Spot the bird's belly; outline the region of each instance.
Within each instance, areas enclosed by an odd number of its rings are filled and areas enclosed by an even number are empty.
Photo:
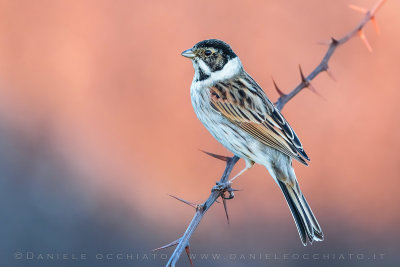
[[[217,141],[221,143],[226,148],[239,157],[251,160],[257,163],[264,165],[270,156],[271,153],[275,153],[276,150],[261,143],[250,135],[232,123],[224,117],[210,105],[209,101],[202,101],[207,98],[207,95],[200,96],[192,93],[192,104],[198,118]]]

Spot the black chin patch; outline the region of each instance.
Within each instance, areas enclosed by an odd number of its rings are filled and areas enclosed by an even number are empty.
[[[202,81],[207,79],[211,76],[205,73],[204,72],[199,66],[198,72],[199,74],[198,81]]]

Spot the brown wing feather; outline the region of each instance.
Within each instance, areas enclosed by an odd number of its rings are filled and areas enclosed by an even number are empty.
[[[298,138],[293,130],[284,118],[269,100],[263,91],[253,79],[249,75],[245,74],[243,76],[235,78],[226,82],[220,82],[210,88],[211,101],[211,105],[225,117],[240,128],[264,144],[274,148],[306,165],[308,165],[305,159],[309,160]]]

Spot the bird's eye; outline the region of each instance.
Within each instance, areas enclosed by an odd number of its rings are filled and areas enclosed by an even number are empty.
[[[206,50],[205,53],[206,56],[210,56],[212,53],[212,51],[210,50]]]

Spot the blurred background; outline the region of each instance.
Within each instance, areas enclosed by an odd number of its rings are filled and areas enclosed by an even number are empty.
[[[194,210],[167,196],[172,194],[197,203],[203,202],[224,169],[224,163],[202,154],[199,149],[226,155],[231,154],[214,140],[197,119],[192,109],[189,92],[194,70],[190,61],[179,55],[202,39],[218,38],[230,43],[247,70],[273,100],[277,99],[271,76],[286,93],[299,83],[298,64],[308,74],[319,62],[327,48],[318,42],[340,37],[356,26],[363,15],[348,8],[348,3],[370,8],[376,0],[304,1],[121,1],[11,1],[1,0],[0,8],[0,264],[4,266],[163,266],[174,249],[153,253],[153,249],[177,239],[191,220]],[[371,24],[366,27],[366,34],[373,49],[370,54],[359,38],[354,38],[337,50],[329,64],[336,82],[324,72],[312,82],[322,98],[306,89],[288,103],[283,112],[302,141],[311,160],[309,168],[293,163],[302,188],[324,231],[326,241],[303,247],[287,205],[279,189],[263,167],[257,166],[237,180],[236,188],[242,189],[228,204],[232,224],[227,225],[222,204],[214,204],[191,240],[195,266],[376,266],[399,266],[400,213],[398,196],[400,164],[400,109],[399,20],[400,1],[388,1],[376,15],[381,31],[378,37]],[[178,266],[190,266],[186,256],[182,255]],[[240,162],[234,172],[244,165]]]

